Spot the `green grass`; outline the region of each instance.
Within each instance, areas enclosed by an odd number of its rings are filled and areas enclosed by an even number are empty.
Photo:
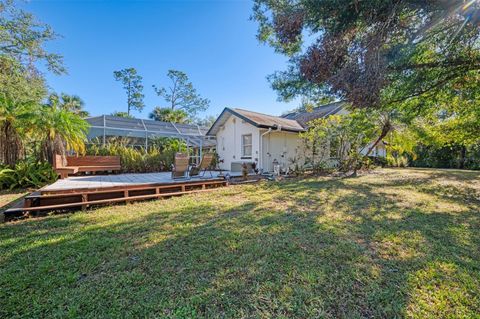
[[[206,193],[121,206],[104,207],[91,211],[45,217],[0,225],[0,317],[11,318],[77,317],[82,318],[104,317],[209,318],[383,318],[403,317],[426,318],[480,318],[480,173],[442,170],[384,169],[356,178],[311,178],[303,180],[228,187]]]

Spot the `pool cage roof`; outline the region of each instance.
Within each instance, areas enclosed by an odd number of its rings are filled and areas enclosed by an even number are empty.
[[[90,124],[90,130],[88,134],[89,142],[96,138],[104,142],[107,136],[114,136],[144,139],[144,146],[148,148],[148,140],[157,137],[168,137],[182,139],[188,144],[186,146],[202,148],[214,147],[216,144],[215,139],[206,135],[208,128],[192,124],[183,124],[131,118],[127,118],[104,115],[102,116],[90,117],[85,120]]]

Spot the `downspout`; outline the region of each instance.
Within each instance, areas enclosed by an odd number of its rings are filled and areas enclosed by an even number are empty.
[[[260,140],[260,160],[261,164],[260,167],[262,170],[264,169],[263,164],[263,137],[268,134],[271,133],[272,129],[273,128],[269,128],[267,131],[262,134],[261,133]]]

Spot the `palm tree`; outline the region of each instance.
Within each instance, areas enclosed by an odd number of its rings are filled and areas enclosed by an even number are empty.
[[[83,109],[85,104],[83,100],[77,95],[69,95],[65,93],[62,93],[59,95],[55,93],[51,93],[48,99],[48,104],[56,103],[58,107],[66,110],[78,115],[83,118],[89,117],[89,112]]]
[[[41,109],[38,115],[38,121],[36,126],[42,128],[40,137],[43,141],[42,152],[42,157],[51,163],[53,163],[54,154],[58,154],[65,156],[66,151],[73,151],[77,153],[85,153],[85,142],[89,126],[87,122],[78,115],[73,113],[65,108],[58,106],[56,102],[44,105]]]
[[[111,113],[111,116],[118,117],[133,119],[134,117],[126,112],[120,111],[113,111],[115,112]]]
[[[189,122],[188,115],[184,110],[178,109],[165,108],[159,107],[155,107],[149,116],[152,119],[158,121],[178,123],[187,123]]]
[[[33,127],[29,125],[35,114],[35,109],[39,107],[39,103],[44,96],[45,92],[45,86],[42,78],[30,73],[17,62],[0,55],[0,162],[13,167],[24,155],[24,144],[23,140],[28,132]]]
[[[21,137],[16,124],[19,119],[19,110],[12,101],[2,101],[0,108],[0,163],[3,163],[9,166],[14,166],[16,163],[22,156],[24,148]]]

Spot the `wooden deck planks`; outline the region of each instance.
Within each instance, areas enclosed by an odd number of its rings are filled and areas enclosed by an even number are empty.
[[[208,191],[223,186],[228,186],[228,181],[220,177],[208,178],[194,178],[182,180],[171,180],[170,173],[152,173],[150,174],[136,174],[102,175],[76,177],[60,180],[38,191],[27,196],[22,205],[5,211],[5,215],[18,216],[18,214],[38,211],[61,210],[76,208],[84,210],[91,205],[110,204],[121,202],[127,203],[134,201],[174,196],[198,192]]]
[[[41,189],[41,193],[48,193],[67,190],[84,189],[88,189],[92,188],[95,189],[122,186],[128,186],[142,184],[173,184],[199,180],[199,178],[194,178],[182,180],[171,180],[171,172],[161,172],[159,173],[125,174],[111,175],[90,175],[86,176],[70,177],[66,179],[56,181],[56,182]],[[215,172],[213,178],[202,178],[202,180],[212,180],[217,179],[218,172]]]

